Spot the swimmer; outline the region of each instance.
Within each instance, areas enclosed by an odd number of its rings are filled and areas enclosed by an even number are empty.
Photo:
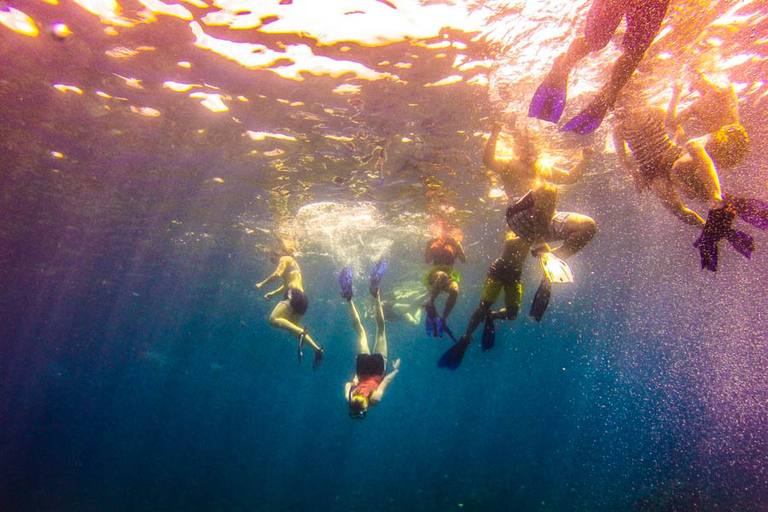
[[[380,403],[388,386],[399,372],[400,358],[392,363],[393,372],[387,373],[388,350],[384,314],[378,284],[384,272],[379,264],[372,273],[370,291],[375,300],[376,336],[372,354],[368,344],[368,339],[353,301],[352,278],[352,268],[348,267],[343,270],[339,279],[342,290],[342,297],[349,302],[351,319],[357,338],[356,375],[352,381],[346,383],[344,393],[349,409],[349,418],[354,419],[364,419],[369,408]]]
[[[768,221],[764,220],[766,213],[766,204],[760,201],[723,195],[717,171],[701,140],[693,139],[687,142],[685,150],[674,144],[668,137],[665,126],[666,112],[658,107],[650,107],[640,100],[624,96],[614,112],[614,143],[620,163],[633,177],[638,193],[649,189],[669,212],[688,224],[702,229],[702,234],[694,245],[700,250],[702,269],[717,271],[717,242],[725,237],[737,251],[749,259],[755,247],[751,236],[731,227],[736,215],[761,229],[768,229]],[[707,222],[683,203],[680,192],[688,198],[706,202],[709,208]],[[636,163],[631,163],[626,152],[628,146]]]
[[[687,139],[682,125],[689,122],[699,122],[707,134],[692,140],[703,146],[719,169],[730,168],[741,162],[749,150],[749,138],[746,131],[739,121],[738,108],[738,101],[733,84],[718,85],[701,71],[696,71],[695,77],[690,86],[692,92],[697,92],[700,96],[691,105],[677,113],[677,105],[682,89],[679,83],[675,84],[667,112],[666,123],[668,128],[675,132],[675,142]]]
[[[522,269],[528,254],[533,247],[534,256],[549,251],[544,235],[548,233],[550,220],[555,210],[557,198],[557,190],[552,184],[544,184],[534,189],[519,202],[509,207],[507,214],[508,220],[523,213],[530,221],[531,231],[527,231],[525,235],[519,235],[512,230],[507,232],[501,254],[491,265],[488,271],[481,297],[480,303],[471,316],[465,331],[458,341],[438,360],[438,366],[454,370],[461,364],[465,351],[472,341],[472,335],[484,319],[485,326],[482,338],[482,347],[484,351],[492,348],[495,342],[495,320],[515,320],[519,312],[522,298]],[[546,285],[541,284],[532,303],[531,314],[537,321],[541,319],[549,301],[551,282]],[[504,307],[495,311],[491,309],[503,290],[504,296]]]
[[[546,166],[541,161],[539,151],[535,142],[535,135],[531,130],[518,128],[513,130],[515,157],[511,159],[501,159],[496,157],[496,147],[498,138],[503,126],[497,122],[493,124],[490,136],[485,145],[483,159],[485,166],[500,175],[505,192],[512,202],[519,201],[526,192],[543,184],[566,185],[575,183],[579,180],[590,163],[594,154],[594,149],[590,147],[583,148],[581,158],[569,171],[553,166]],[[584,248],[598,232],[596,222],[588,216],[571,212],[555,212],[549,221],[545,236],[547,242],[564,242],[553,252],[558,258],[566,260]],[[530,218],[521,211],[511,219],[510,227],[518,235],[529,239],[533,236]]]
[[[565,53],[556,58],[551,70],[536,91],[529,108],[529,116],[555,123],[559,121],[566,103],[568,75],[574,66],[588,54],[602,49],[609,43],[622,18],[626,18],[627,28],[622,40],[622,52],[612,69],[610,78],[597,95],[581,112],[561,128],[562,131],[573,131],[580,134],[589,134],[598,128],[608,110],[612,108],[620,91],[632,75],[657,34],[666,15],[669,0],[594,0],[588,14],[584,34],[573,41]]]
[[[273,327],[287,331],[298,340],[298,360],[302,360],[302,349],[305,344],[312,348],[315,354],[313,365],[313,371],[322,363],[324,349],[318,345],[306,329],[299,326],[300,322],[308,307],[308,299],[303,288],[301,270],[290,249],[284,247],[274,251],[271,259],[272,263],[277,265],[276,270],[264,280],[254,285],[257,290],[275,280],[282,278],[283,284],[278,288],[264,295],[265,300],[269,300],[276,295],[283,292],[283,298],[273,310],[269,318],[269,322]]]
[[[451,233],[446,233],[441,229],[438,235],[427,241],[424,258],[425,263],[432,265],[424,277],[424,282],[430,293],[430,297],[425,307],[427,313],[426,318],[426,328],[428,336],[441,337],[443,332],[443,326],[458,300],[460,275],[454,268],[454,264],[457,259],[463,263],[466,262],[466,255],[460,242],[461,233],[458,229]],[[435,301],[440,293],[447,293],[447,298],[443,310],[442,317],[438,316],[435,307]]]

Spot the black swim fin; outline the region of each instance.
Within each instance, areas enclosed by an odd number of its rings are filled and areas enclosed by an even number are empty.
[[[750,235],[739,230],[731,229],[726,233],[725,237],[733,247],[735,249],[747,259],[751,259],[751,254],[755,249],[754,238]]]
[[[732,224],[736,214],[726,208],[717,208],[709,211],[707,220],[700,236],[694,243],[694,247],[698,248],[700,252],[701,262],[701,268],[716,272],[718,268],[718,260],[719,250],[718,245],[719,241],[733,230]],[[740,251],[738,244],[733,245]],[[735,234],[730,236],[735,239]]]
[[[551,294],[551,283],[545,278],[543,278],[536,292],[531,305],[530,316],[538,322],[540,322],[548,306]]]
[[[467,348],[472,341],[470,336],[464,334],[457,343],[456,343],[441,356],[438,362],[438,367],[443,368],[447,368],[451,370],[455,370],[460,366]]]
[[[495,334],[496,336],[494,321],[490,315],[487,315],[485,321],[484,328],[481,343],[482,351],[486,351],[492,349],[495,343]]]
[[[768,230],[768,202],[756,199],[737,197],[726,194],[724,198],[724,202],[728,208],[737,214],[739,218],[750,224],[763,230]]]

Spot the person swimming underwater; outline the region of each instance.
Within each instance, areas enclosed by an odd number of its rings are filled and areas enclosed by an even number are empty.
[[[342,290],[342,296],[349,304],[351,320],[357,337],[357,349],[358,353],[356,359],[355,376],[352,381],[345,384],[344,393],[349,409],[349,418],[354,419],[364,419],[369,408],[380,403],[388,386],[398,374],[400,366],[400,359],[395,360],[392,365],[393,371],[387,374],[387,365],[388,349],[386,329],[379,285],[386,269],[386,262],[379,262],[374,265],[371,274],[371,281],[369,290],[375,300],[376,336],[372,354],[368,344],[368,338],[353,300],[353,276],[351,267],[344,268],[341,273],[339,279]]]
[[[589,134],[599,127],[607,111],[612,108],[622,88],[633,74],[659,30],[667,12],[669,0],[594,0],[588,13],[584,34],[573,41],[565,53],[556,58],[551,70],[537,89],[530,104],[528,116],[557,124],[564,109],[566,101],[568,76],[573,67],[584,57],[607,46],[622,19],[626,17],[627,29],[622,40],[622,53],[612,68],[610,78],[591,102],[577,115],[562,127],[561,131],[573,131],[579,134]]]

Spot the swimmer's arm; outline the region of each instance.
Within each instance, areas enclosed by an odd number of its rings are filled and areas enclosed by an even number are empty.
[[[591,162],[595,152],[594,148],[590,147],[582,148],[581,158],[578,163],[569,171],[564,170],[554,166],[551,168],[552,174],[552,180],[554,183],[568,185],[575,183],[583,176],[584,172]]]
[[[433,255],[431,250],[431,246],[435,239],[431,239],[427,241],[424,255],[424,259],[425,263],[431,263],[433,259]]]
[[[387,386],[388,386],[399,372],[400,360],[401,359],[397,359],[392,365],[394,370],[390,373],[386,375],[377,389],[377,390],[373,392],[370,398],[371,404],[378,404],[382,399]]]
[[[467,262],[466,261],[466,255],[462,246],[457,240],[453,239],[455,245],[457,249],[457,258],[463,263]]]
[[[269,283],[283,276],[288,264],[289,258],[281,258],[275,271],[263,281],[255,285],[255,289],[259,289]]]
[[[276,289],[271,292],[269,292],[264,295],[264,298],[268,300],[272,298],[273,296],[277,295],[283,291],[285,287],[286,286],[282,285],[280,287]]]
[[[353,387],[353,383],[348,381],[345,385],[344,390],[344,397],[345,401],[349,402],[349,397],[350,391]]]
[[[483,161],[484,165],[491,170],[498,173],[502,172],[506,169],[508,162],[496,158],[495,154],[496,152],[496,146],[498,137],[501,131],[501,123],[495,122],[493,125],[489,138],[484,146]]]

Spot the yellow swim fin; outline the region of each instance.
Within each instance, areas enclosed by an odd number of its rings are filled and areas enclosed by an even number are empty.
[[[545,276],[551,283],[573,283],[573,275],[571,270],[567,263],[549,252],[545,252],[540,255],[540,263]]]

